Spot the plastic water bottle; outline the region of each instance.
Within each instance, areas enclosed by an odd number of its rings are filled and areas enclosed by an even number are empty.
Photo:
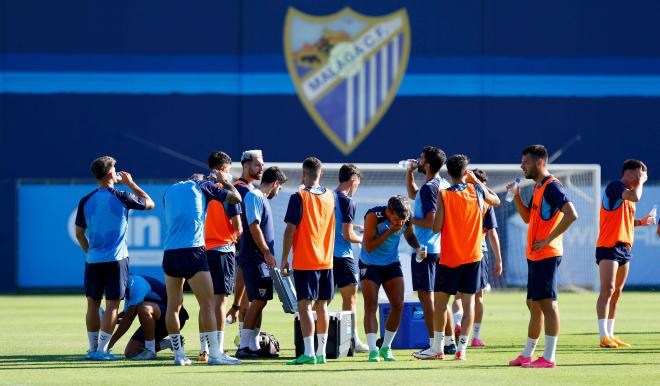
[[[652,208],[648,215],[649,217],[647,221],[647,225],[654,225],[656,224],[657,212],[658,206],[656,203]]]
[[[427,246],[425,245],[420,247],[417,254],[416,252],[416,260],[419,264],[420,263],[427,257]],[[422,254],[425,257],[421,257]]]
[[[413,168],[417,167],[417,161],[411,160],[401,160],[400,162],[399,160],[398,166],[404,169],[408,169],[409,163],[411,163],[413,164]]]
[[[515,183],[513,187],[509,190],[507,192],[505,199],[505,201],[510,202],[512,202],[515,195],[515,192],[518,187],[520,183],[520,179],[518,176],[515,180]]]

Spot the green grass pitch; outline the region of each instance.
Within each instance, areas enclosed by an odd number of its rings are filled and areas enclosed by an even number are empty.
[[[482,349],[468,349],[468,362],[440,361],[419,361],[411,358],[411,350],[395,350],[397,362],[367,363],[365,354],[330,361],[325,365],[298,367],[284,365],[284,361],[294,355],[292,316],[284,314],[277,298],[268,306],[264,318],[264,329],[278,337],[282,345],[281,359],[249,361],[244,365],[231,367],[198,365],[187,367],[173,367],[171,352],[162,352],[157,361],[137,362],[123,360],[111,363],[88,362],[80,360],[87,347],[84,320],[85,301],[83,295],[21,296],[0,296],[0,385],[19,384],[133,384],[137,385],[174,384],[325,385],[409,384],[414,385],[453,383],[458,384],[563,384],[628,384],[643,385],[660,383],[660,303],[656,293],[623,293],[616,326],[617,335],[634,345],[631,349],[599,349],[594,307],[596,295],[592,293],[580,294],[562,293],[560,297],[562,328],[558,348],[558,367],[554,369],[527,369],[506,367],[506,363],[518,354],[525,340],[528,316],[522,292],[496,292],[488,294],[482,336],[489,347]],[[186,347],[189,357],[195,357],[198,349],[197,308],[192,294],[186,294],[185,304],[191,312],[191,318],[182,332],[188,342]],[[236,324],[228,327],[225,346],[232,355],[235,351],[232,341],[237,331]],[[128,334],[117,344],[115,352],[122,353]],[[340,303],[336,297],[330,309],[337,309]],[[542,353],[543,343],[541,338],[537,354]],[[137,319],[131,331],[137,327]]]

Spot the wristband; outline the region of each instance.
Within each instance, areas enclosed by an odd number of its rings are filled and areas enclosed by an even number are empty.
[[[232,303],[231,309],[236,310],[234,311],[239,311],[240,309],[239,305],[233,304]]]

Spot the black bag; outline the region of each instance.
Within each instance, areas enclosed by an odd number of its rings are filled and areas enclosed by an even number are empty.
[[[259,356],[267,358],[275,358],[279,357],[280,345],[278,340],[272,335],[264,332],[260,332],[259,343],[259,348],[257,351]]]

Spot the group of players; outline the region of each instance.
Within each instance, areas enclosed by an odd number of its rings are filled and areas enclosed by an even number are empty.
[[[339,184],[334,191],[321,186],[322,164],[312,156],[302,163],[302,184],[289,200],[282,249],[281,272],[293,275],[305,352],[287,364],[325,364],[329,321],[327,307],[338,286],[344,310],[355,312],[359,281],[364,299],[364,322],[367,344],[363,344],[354,325],[353,338],[357,352],[368,352],[368,361],[395,361],[391,347],[402,317],[404,292],[403,275],[398,252],[401,235],[415,251],[410,261],[414,290],[418,293],[430,339],[428,348],[412,353],[417,359],[443,359],[447,354],[466,361],[468,338],[474,332],[470,347],[484,347],[479,335],[483,306],[483,291],[488,282],[485,234],[492,244],[495,277],[503,272],[493,207],[500,205],[499,197],[486,186],[487,176],[482,170],[470,170],[468,157],[458,154],[447,159],[441,148],[426,146],[417,160],[409,160],[406,175],[407,194],[415,203],[411,209],[405,196],[392,196],[385,205],[368,209],[362,226],[355,224],[355,196],[362,176],[356,165],[344,164],[339,171]],[[114,158],[106,156],[96,159],[90,168],[100,187],[81,199],[76,218],[76,236],[86,256],[84,285],[88,303],[86,318],[89,346],[85,360],[116,360],[110,350],[138,316],[140,326],[124,349],[127,358],[139,360],[155,359],[157,351],[171,347],[176,365],[193,364],[184,354],[184,341],[180,331],[189,316],[182,306],[184,285],[187,281],[199,304],[200,355],[196,360],[213,365],[241,363],[240,359],[259,359],[262,311],[274,293],[269,270],[276,266],[273,216],[269,203],[288,179],[276,165],[265,169],[261,150],[248,150],[241,155],[242,176],[232,184],[230,156],[218,151],[209,155],[209,177],[199,174],[170,186],[162,197],[167,222],[162,265],[166,283],[147,276],[129,275],[126,237],[128,210],[153,210],[154,202],[125,171],[116,172]],[[519,186],[512,183],[506,187],[514,192],[514,202],[523,221],[529,225],[526,252],[528,267],[527,304],[531,314],[525,350],[508,365],[538,368],[554,367],[559,325],[556,273],[563,254],[562,235],[579,216],[560,183],[547,169],[548,152],[541,144],[523,149],[521,167],[526,178],[534,181],[533,197],[526,203],[521,199]],[[640,160],[625,161],[621,180],[610,183],[604,193],[596,256],[601,276],[601,290],[597,307],[602,347],[615,348],[629,346],[613,335],[616,305],[627,275],[635,226],[653,224],[655,219],[634,220],[635,202],[640,199],[648,171]],[[224,332],[227,315],[234,319],[240,309],[240,338],[235,358],[224,353]],[[391,305],[380,348],[377,344],[378,293],[382,285]],[[545,353],[534,361],[532,357],[543,327],[545,331]],[[425,175],[426,183],[418,189],[413,176],[415,170]],[[351,243],[361,243],[361,256],[354,257]],[[114,188],[118,181],[130,188],[132,193]],[[106,311],[99,315],[100,303],[105,294]],[[439,176],[445,164],[450,181]],[[227,310],[228,297],[234,292],[234,304]],[[455,297],[453,313],[448,299]],[[124,300],[124,311],[119,313],[120,300]]]

